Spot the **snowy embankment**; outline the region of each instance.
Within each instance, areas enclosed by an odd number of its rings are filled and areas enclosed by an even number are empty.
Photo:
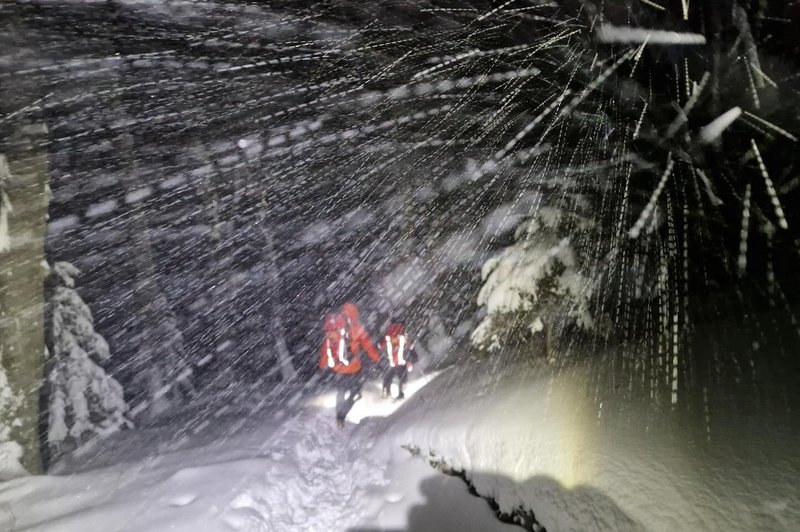
[[[712,420],[714,431],[709,442],[704,431],[695,432],[671,413],[656,414],[645,406],[610,400],[598,407],[588,368],[561,369],[517,365],[493,371],[476,372],[474,367],[447,372],[432,382],[390,418],[383,421],[387,449],[407,444],[456,470],[462,470],[480,494],[495,499],[503,513],[522,507],[531,510],[548,532],[607,530],[689,531],[708,530],[741,531],[764,530],[796,530],[800,519],[800,450],[800,429],[779,418],[716,415]]]

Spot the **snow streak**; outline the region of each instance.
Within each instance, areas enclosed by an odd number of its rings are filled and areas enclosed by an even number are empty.
[[[645,224],[648,220],[656,207],[659,198],[666,185],[667,181],[672,173],[674,162],[670,153],[667,159],[666,167],[660,179],[647,204],[634,225],[629,231],[629,237],[633,239],[638,238]]]
[[[646,43],[654,45],[661,45],[665,44],[676,45],[702,45],[706,44],[706,39],[704,35],[693,33],[684,33],[651,29],[624,27],[613,26],[608,24],[604,24],[599,26],[596,33],[596,37],[600,42],[608,44],[617,43]]]

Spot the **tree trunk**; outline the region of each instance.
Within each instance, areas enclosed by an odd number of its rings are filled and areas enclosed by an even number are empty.
[[[18,421],[11,434],[12,440],[20,444],[23,450],[22,464],[29,473],[41,473],[39,421],[40,411],[39,395],[42,383],[44,355],[44,281],[46,276],[44,246],[47,226],[46,222],[49,199],[46,148],[47,129],[41,124],[32,124],[17,128],[11,138],[7,139],[5,152],[10,173],[3,186],[12,210],[8,214],[8,248],[0,251],[0,345],[1,361],[13,391],[23,400],[19,409],[11,415]],[[9,424],[13,420],[1,420]]]
[[[270,310],[272,317],[272,325],[282,378],[285,382],[291,380],[296,376],[296,372],[292,362],[291,355],[286,342],[282,317],[282,311],[277,291],[281,281],[274,248],[274,239],[271,231],[265,227],[262,222],[262,230],[265,239],[267,250],[267,268],[273,291],[269,296],[270,302]]]
[[[218,291],[225,291],[227,277],[229,272],[227,265],[227,243],[231,236],[226,229],[227,225],[223,221],[221,202],[221,186],[226,181],[217,161],[208,157],[209,149],[199,140],[194,149],[199,166],[211,165],[212,171],[202,173],[202,190],[207,216],[206,220],[211,229],[210,240],[211,252],[210,250],[209,278],[211,282],[209,292],[214,301],[218,300]],[[218,350],[230,333],[215,311],[203,316],[208,322],[204,325],[208,333],[208,354],[215,358],[205,370],[212,377],[201,385],[215,385],[220,387],[226,395],[231,392],[225,379],[236,362],[226,354],[226,350]]]
[[[282,316],[283,310],[281,305],[279,288],[281,281],[274,243],[274,234],[266,222],[267,204],[266,193],[263,193],[258,209],[257,219],[256,223],[260,229],[266,249],[266,268],[271,287],[271,292],[268,297],[269,309],[272,325],[272,333],[275,340],[276,351],[282,379],[286,382],[296,377],[296,373],[286,339]],[[246,150],[239,146],[240,156],[244,162],[251,177],[257,178],[257,174],[251,163]],[[259,159],[260,173],[264,172]]]
[[[159,287],[157,270],[150,237],[144,201],[131,208],[129,216],[133,254],[131,258],[137,280],[135,284],[134,295],[139,305],[140,333],[141,348],[134,367],[137,374],[135,380],[141,401],[149,401],[148,418],[155,418],[168,408],[171,399],[184,400],[195,392],[191,377],[192,372],[184,357],[183,340],[168,300]],[[134,150],[135,142],[132,134],[126,133],[120,137],[119,144],[122,157],[126,164],[123,186],[128,194],[145,185],[140,178]]]

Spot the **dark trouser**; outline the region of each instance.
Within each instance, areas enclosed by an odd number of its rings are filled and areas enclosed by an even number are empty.
[[[398,396],[403,396],[403,387],[408,377],[407,367],[404,365],[397,365],[397,366],[389,368],[385,374],[383,382],[383,388],[386,393],[389,393],[391,384],[394,378],[397,377],[399,382],[399,392]]]
[[[344,420],[358,398],[360,398],[360,391],[362,383],[360,373],[347,375],[342,374],[336,375],[336,386],[337,390],[336,403],[336,415],[337,419]]]

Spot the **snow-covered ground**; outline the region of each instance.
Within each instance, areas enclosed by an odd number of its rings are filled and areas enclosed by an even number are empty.
[[[748,416],[744,411],[715,412],[710,435],[680,415],[648,408],[645,402],[615,401],[613,391],[598,405],[596,383],[588,366],[559,369],[548,366],[509,365],[492,372],[488,360],[486,372],[467,367],[443,374],[383,423],[396,445],[411,444],[464,472],[480,494],[494,498],[505,513],[519,506],[533,510],[537,519],[549,532],[601,530],[628,531],[781,531],[800,530],[800,428],[792,422],[792,414]]]
[[[194,531],[299,531],[456,530],[469,531],[520,530],[497,521],[487,502],[470,494],[462,480],[443,475],[400,447],[388,447],[377,423],[354,424],[368,416],[387,415],[401,403],[380,399],[378,384],[367,384],[363,399],[353,408],[352,422],[343,429],[335,428],[330,394],[319,395],[281,421],[266,413],[250,416],[234,435],[229,433],[241,420],[215,420],[214,434],[201,433],[176,439],[165,428],[130,431],[114,436],[114,450],[91,458],[99,468],[61,476],[29,477],[0,484],[0,531],[116,532]],[[406,395],[411,395],[430,378],[411,382]]]
[[[511,365],[496,371],[475,371],[475,366],[450,369],[411,381],[404,403],[380,399],[377,383],[368,384],[345,429],[337,429],[332,417],[333,394],[316,395],[294,410],[217,419],[200,432],[176,439],[157,428],[115,434],[113,452],[102,461],[93,457],[94,469],[51,477],[31,477],[0,484],[0,530],[82,532],[90,530],[143,532],[162,531],[468,531],[521,530],[498,521],[486,502],[470,494],[463,480],[442,474],[402,447],[415,447],[422,455],[464,472],[480,494],[494,499],[505,513],[521,506],[532,511],[548,531],[598,531],[795,530],[800,519],[798,435],[777,420],[716,419],[712,441],[699,438],[678,419],[607,400],[600,409],[594,400],[587,367],[559,370],[549,366]]]

